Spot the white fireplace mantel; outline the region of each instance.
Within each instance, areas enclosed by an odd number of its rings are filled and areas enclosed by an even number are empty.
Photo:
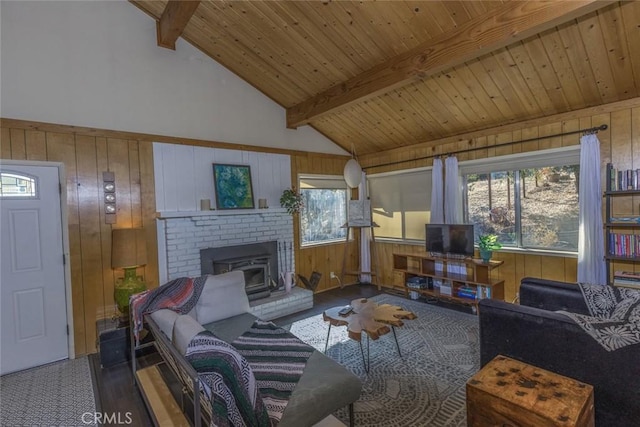
[[[286,208],[266,208],[264,209],[246,209],[224,210],[196,211],[173,211],[157,212],[155,217],[160,219],[177,218],[203,217],[208,216],[214,217],[221,216],[226,216],[247,215],[254,214],[277,213],[287,213]]]

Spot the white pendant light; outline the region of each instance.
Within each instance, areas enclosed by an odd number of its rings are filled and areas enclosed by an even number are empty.
[[[354,188],[358,187],[361,181],[362,177],[362,168],[354,157],[346,163],[344,170],[344,178],[347,184],[350,188]]]

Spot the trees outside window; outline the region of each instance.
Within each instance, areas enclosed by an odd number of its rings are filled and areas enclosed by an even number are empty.
[[[301,245],[305,246],[340,241],[344,241],[346,236],[346,228],[341,228],[347,221],[347,187],[343,178],[339,176],[306,175],[300,177],[299,182],[300,193],[304,205],[300,213],[300,225]]]
[[[505,246],[577,252],[578,243],[578,190],[579,164],[533,167],[516,170],[493,171],[485,174],[470,174],[464,175],[466,186],[465,196],[467,209],[467,220],[475,224],[475,235],[496,234],[499,242]]]

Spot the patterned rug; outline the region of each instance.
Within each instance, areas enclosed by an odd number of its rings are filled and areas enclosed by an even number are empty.
[[[419,317],[414,320],[406,320],[404,326],[395,329],[403,358],[398,355],[392,332],[383,336],[378,340],[370,342],[370,372],[366,374],[358,343],[348,338],[345,327],[332,327],[327,355],[349,369],[363,381],[362,397],[355,403],[355,425],[376,427],[437,426],[466,426],[465,383],[479,368],[478,320],[477,316],[391,295],[379,295],[371,298],[377,302],[397,305],[413,312]],[[324,350],[328,327],[321,314],[287,325],[291,332],[320,351]],[[348,425],[348,415],[346,409],[333,414]],[[366,338],[363,338],[363,347],[366,355]]]
[[[71,360],[65,360],[10,374],[0,377],[0,426],[95,426],[95,416],[96,408],[90,371],[87,356]]]

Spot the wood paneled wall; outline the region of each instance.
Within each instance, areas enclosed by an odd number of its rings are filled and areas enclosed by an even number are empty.
[[[347,158],[343,156],[315,154],[210,141],[194,140],[143,134],[7,119],[0,119],[0,159],[50,161],[63,163],[67,180],[67,200],[75,347],[76,355],[96,352],[96,319],[116,314],[113,292],[115,280],[123,274],[111,270],[111,228],[144,227],[147,238],[148,264],[137,271],[145,277],[148,288],[158,287],[157,242],[155,221],[156,215],[152,141],[270,153],[288,154],[292,156],[292,178],[299,172],[341,174]],[[320,290],[330,287],[329,271],[340,271],[343,253],[341,244],[296,251],[296,264],[299,272],[308,278],[314,269],[323,273]],[[113,171],[116,177],[117,223],[105,224],[102,185],[102,171]],[[356,251],[349,259],[355,259]]]
[[[114,315],[116,311],[113,297],[114,283],[122,274],[111,269],[111,229],[116,228],[143,227],[147,232],[148,265],[139,269],[138,273],[144,275],[149,287],[158,286],[157,250],[154,221],[155,201],[153,186],[153,167],[151,142],[146,141],[75,133],[72,127],[49,130],[40,130],[26,123],[18,122],[7,122],[3,120],[1,131],[1,159],[61,162],[66,174],[68,223],[75,348],[76,355],[95,352],[96,346],[96,320],[101,317]],[[105,224],[102,184],[102,171],[114,171],[116,179],[117,223]]]
[[[552,135],[607,124],[609,129],[597,133],[601,144],[602,184],[604,192],[605,164],[611,161],[619,169],[640,169],[640,97],[631,100],[515,124],[506,125],[499,128],[421,144],[409,149],[398,149],[372,155],[361,156],[360,160],[367,173],[373,173],[427,166],[432,165],[432,158],[411,161],[395,165],[373,167],[377,165],[435,155],[445,155],[450,152],[472,148],[480,149],[457,155],[459,161],[492,157],[579,144],[580,134],[545,139],[544,135]],[[577,274],[577,258],[569,257],[514,253],[499,251],[494,258],[506,261],[497,271],[498,275],[505,279],[505,299],[511,302],[516,296],[521,278],[528,276],[575,282]],[[423,247],[419,246],[378,243],[380,254],[383,283],[393,283],[392,259],[391,254],[395,252],[424,253]],[[619,214],[640,215],[640,197],[616,199],[614,207]],[[519,140],[543,137],[539,140],[498,147],[494,145]],[[614,269],[633,269],[634,265],[627,262],[615,262]]]
[[[320,292],[339,287],[341,283],[336,279],[330,279],[330,273],[334,271],[338,277],[341,271],[345,252],[347,249],[347,270],[354,270],[357,264],[359,255],[359,241],[357,237],[346,246],[344,242],[300,248],[300,227],[299,216],[295,213],[294,220],[295,264],[297,273],[309,278],[312,272],[316,271],[322,274],[321,280],[315,292]],[[297,183],[297,176],[301,173],[306,173],[332,175],[343,175],[344,167],[349,157],[339,156],[331,156],[309,153],[305,154],[292,155],[292,183]],[[345,284],[350,284],[358,280],[355,276],[345,277]],[[352,195],[357,198],[357,191]]]

